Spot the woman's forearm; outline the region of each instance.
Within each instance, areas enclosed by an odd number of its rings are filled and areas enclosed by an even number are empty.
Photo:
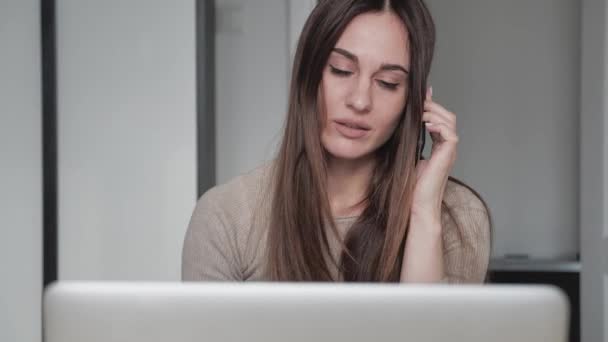
[[[418,217],[420,216],[413,216],[410,220],[409,230],[405,248],[400,281],[407,283],[433,283],[440,282],[444,277],[443,247],[442,236],[442,229],[440,220],[430,216]]]

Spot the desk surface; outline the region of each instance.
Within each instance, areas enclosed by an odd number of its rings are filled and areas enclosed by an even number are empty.
[[[532,272],[580,272],[581,266],[580,262],[575,260],[554,260],[532,259],[508,259],[502,258],[500,259],[491,259],[489,267],[491,271],[509,271]]]

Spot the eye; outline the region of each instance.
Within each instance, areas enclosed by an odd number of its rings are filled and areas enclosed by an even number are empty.
[[[391,90],[396,90],[399,85],[399,83],[392,83],[380,80],[378,80],[378,83],[383,87],[386,89]]]
[[[332,74],[339,76],[344,77],[351,75],[353,73],[350,71],[342,70],[334,67],[331,65],[329,65]]]

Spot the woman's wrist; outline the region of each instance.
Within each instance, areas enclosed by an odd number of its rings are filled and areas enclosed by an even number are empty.
[[[416,215],[411,217],[407,240],[406,241],[403,264],[402,265],[401,282],[412,282],[433,283],[440,282],[444,277],[442,227],[441,228],[440,218],[435,215],[424,215],[420,216]]]
[[[429,234],[441,236],[442,229],[441,222],[441,218],[439,214],[427,213],[416,213],[412,213],[410,218],[409,231],[425,232]]]

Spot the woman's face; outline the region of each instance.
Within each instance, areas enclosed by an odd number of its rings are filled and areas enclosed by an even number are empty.
[[[331,53],[324,69],[319,89],[320,101],[325,120],[321,136],[323,146],[333,158],[356,159],[368,157],[389,139],[398,123],[407,98],[407,75],[409,71],[409,61],[408,38],[406,28],[394,13],[384,11],[379,13],[365,13],[354,18],[348,25]]]

